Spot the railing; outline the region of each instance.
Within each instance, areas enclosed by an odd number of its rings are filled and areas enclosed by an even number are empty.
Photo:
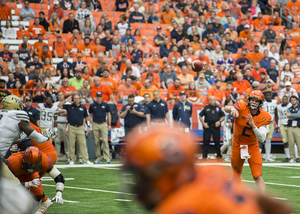
[[[297,14],[292,11],[288,9],[284,6],[281,6],[280,9],[280,14],[281,20],[284,19],[288,22],[292,22],[291,23],[293,22],[291,21],[286,17],[282,15],[283,14],[281,13],[286,11],[288,13],[289,11],[292,15],[297,17],[298,27],[299,25],[299,14]],[[272,8],[273,10],[273,7]]]

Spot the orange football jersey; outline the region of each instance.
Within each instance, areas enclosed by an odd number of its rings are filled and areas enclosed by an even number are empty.
[[[232,180],[232,176],[225,167],[219,166],[211,166],[200,166],[196,167],[196,175],[195,179],[172,193],[160,204],[155,212],[157,214],[174,214],[178,213],[221,214],[260,214],[262,213],[258,204],[257,199],[258,197],[256,193],[249,189],[237,180]]]
[[[12,173],[17,177],[26,175],[30,174],[34,174],[33,173],[29,173],[22,167],[23,163],[23,153],[25,152],[20,152],[12,154],[8,159],[7,158],[6,164]],[[53,164],[52,163],[52,158],[47,154],[43,153],[42,156],[42,163],[38,170],[36,171],[39,172],[46,171],[52,168]]]
[[[233,136],[233,145],[235,144],[250,145],[258,143],[258,141],[254,132],[251,127],[248,123],[248,120],[247,115],[251,113],[245,102],[239,101],[237,101],[234,105],[234,106],[239,112],[239,117],[234,119]],[[260,126],[267,125],[270,123],[271,119],[271,115],[266,111],[262,109],[260,109],[257,115],[254,115],[253,118],[255,125],[256,125],[258,129]]]

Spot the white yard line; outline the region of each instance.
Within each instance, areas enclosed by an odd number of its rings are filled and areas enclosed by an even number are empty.
[[[300,178],[300,176],[289,176],[286,178]]]
[[[285,184],[275,183],[269,182],[265,182],[265,184],[278,186],[282,186],[293,187],[300,188],[300,186],[299,185]],[[249,180],[241,180],[244,182],[251,183],[255,183],[255,181]]]
[[[123,199],[115,199],[113,200],[120,201],[131,202],[133,200]]]
[[[71,203],[79,203],[79,201],[74,201],[68,200],[64,200],[64,202]]]
[[[84,188],[80,187],[64,186],[65,189],[73,189],[84,190],[89,191],[100,192],[109,193],[116,194],[131,195],[133,196],[134,194],[122,192],[112,191],[97,189]],[[43,184],[43,186],[54,187],[56,187],[56,185]]]

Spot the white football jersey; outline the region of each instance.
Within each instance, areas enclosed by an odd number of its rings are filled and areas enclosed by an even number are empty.
[[[59,111],[58,110],[57,106],[52,105],[50,108],[47,108],[44,103],[40,103],[39,105],[38,103],[37,109],[40,113],[40,127],[43,128],[52,127],[52,123],[54,116],[55,113]]]
[[[286,106],[282,106],[282,103],[277,106],[278,122],[278,124],[279,128],[281,124],[283,125],[287,125],[288,123],[288,118],[286,116],[287,111],[291,106],[292,108],[292,104],[290,103],[289,102]]]
[[[22,121],[25,121],[29,123],[30,120],[28,115],[27,112],[18,110],[11,110],[9,111],[4,111],[0,112],[0,157],[3,159],[5,155],[15,140],[19,139],[20,131],[18,124]]]
[[[267,102],[265,99],[263,106],[262,105],[262,109],[268,112],[271,116],[271,121],[272,123],[275,115],[275,110],[277,106],[277,101],[273,99],[272,98],[271,102]]]

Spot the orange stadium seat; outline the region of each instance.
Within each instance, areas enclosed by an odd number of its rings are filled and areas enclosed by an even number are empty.
[[[48,10],[48,4],[34,4],[34,10]]]

